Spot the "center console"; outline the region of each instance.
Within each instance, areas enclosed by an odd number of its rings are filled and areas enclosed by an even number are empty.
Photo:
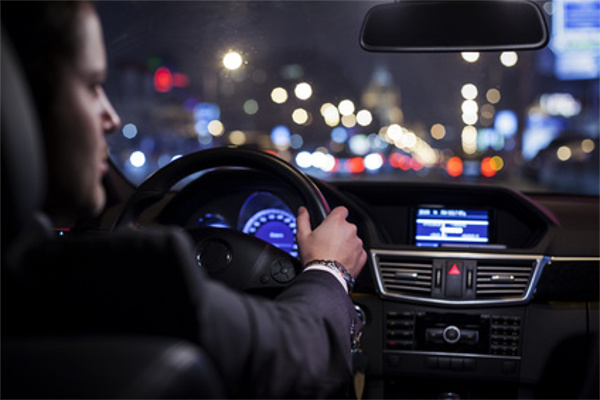
[[[418,393],[423,393],[424,387],[430,389],[432,396],[438,397],[440,393],[451,392],[464,394],[464,387],[474,390],[473,386],[466,383],[473,381],[484,382],[489,379],[490,384],[498,385],[498,392],[511,398],[511,393],[507,392],[518,379],[521,357],[523,308],[467,310],[454,310],[444,313],[425,307],[401,305],[386,302],[384,306],[383,321],[383,352],[382,367],[384,376],[399,377],[404,383],[395,390],[403,390],[394,394],[401,397],[410,396],[411,387]],[[386,382],[393,387],[388,390],[394,392],[393,378]],[[434,383],[423,379],[439,378]]]

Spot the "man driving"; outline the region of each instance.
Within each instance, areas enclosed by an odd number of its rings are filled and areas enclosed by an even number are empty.
[[[191,274],[195,291],[197,342],[209,354],[230,391],[228,395],[244,397],[323,397],[342,394],[352,377],[351,336],[357,329],[356,313],[348,294],[350,281],[358,276],[367,258],[354,225],[346,221],[348,210],[338,206],[315,230],[311,228],[308,211],[301,206],[297,218],[297,238],[301,258],[308,267],[273,301],[236,292],[208,278],[198,271]],[[73,226],[79,220],[97,215],[105,209],[106,196],[103,180],[109,169],[106,135],[119,129],[121,122],[102,86],[107,72],[106,58],[100,21],[91,2],[3,2],[2,23],[19,56],[31,89],[40,120],[47,165],[48,187],[43,210],[55,227]],[[97,324],[102,325],[102,318],[97,318]]]

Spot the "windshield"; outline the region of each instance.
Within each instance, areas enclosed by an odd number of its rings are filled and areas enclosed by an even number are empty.
[[[98,2],[98,10],[104,23],[110,70],[106,90],[124,122],[121,130],[108,138],[112,162],[135,184],[179,156],[215,146],[242,145],[273,152],[310,175],[326,180],[411,180],[498,183],[528,192],[559,192],[597,195],[599,190],[598,168],[600,39],[600,0],[557,0],[540,3],[552,33],[549,47],[538,51],[466,53],[368,53],[359,46],[359,32],[367,10],[379,2],[343,1],[266,1]]]

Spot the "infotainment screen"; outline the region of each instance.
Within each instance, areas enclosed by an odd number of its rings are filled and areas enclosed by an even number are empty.
[[[416,246],[425,247],[430,247],[451,246],[461,247],[465,245],[485,245],[490,243],[490,214],[489,210],[479,209],[466,209],[431,207],[421,207],[416,210],[414,222],[414,242]]]

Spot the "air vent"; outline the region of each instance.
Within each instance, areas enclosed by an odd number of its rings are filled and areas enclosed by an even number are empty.
[[[416,296],[429,297],[431,292],[432,264],[432,260],[417,258],[413,259],[388,255],[379,255],[378,261],[384,287],[386,292],[390,293],[411,295]]]
[[[476,294],[477,298],[497,298],[523,296],[527,291],[535,266],[535,262],[523,261],[493,260],[494,261],[483,260],[478,262],[476,280]]]
[[[372,250],[371,255],[374,267],[378,288],[382,296],[390,298],[428,304],[440,304],[454,306],[523,304],[529,301],[544,267],[549,261],[550,257],[534,255],[497,254],[468,252]],[[459,274],[448,268],[456,264]]]

